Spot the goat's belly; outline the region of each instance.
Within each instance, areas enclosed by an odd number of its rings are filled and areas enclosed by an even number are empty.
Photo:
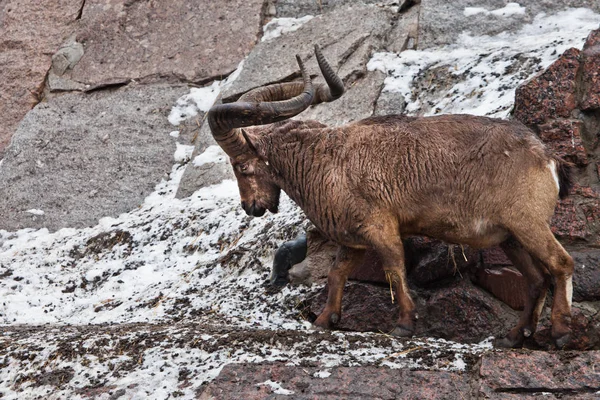
[[[485,248],[495,246],[503,242],[509,237],[510,233],[505,229],[497,225],[490,224],[480,220],[476,220],[471,223],[461,223],[460,225],[448,226],[443,226],[429,227],[424,229],[419,233],[445,241],[449,243],[462,244],[475,248]]]

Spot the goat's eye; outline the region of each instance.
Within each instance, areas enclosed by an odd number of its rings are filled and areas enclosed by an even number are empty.
[[[238,167],[241,172],[246,172],[248,169],[248,164],[246,163],[242,163],[241,165],[240,163]]]

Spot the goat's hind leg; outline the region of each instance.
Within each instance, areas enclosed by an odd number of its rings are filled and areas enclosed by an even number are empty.
[[[525,339],[535,333],[541,312],[545,302],[547,292],[550,282],[550,276],[541,263],[534,259],[530,255],[517,240],[511,237],[500,245],[510,260],[523,275],[527,281],[528,289],[527,295],[523,311],[517,325],[509,332],[505,338],[501,339],[496,342],[497,346],[510,348],[521,347]]]
[[[330,270],[328,276],[328,296],[326,306],[314,323],[316,327],[324,329],[332,329],[335,324],[341,319],[341,303],[345,284],[350,273],[354,270],[356,266],[362,262],[365,250],[354,249],[344,246],[339,246],[336,259],[334,266]]]
[[[551,229],[547,226],[531,226],[519,231],[513,231],[514,235],[527,251],[532,256],[540,261],[547,269],[551,275],[554,281],[554,295],[552,307],[551,321],[552,325],[552,336],[558,348],[563,348],[570,340],[571,303],[572,299],[572,277],[574,269],[574,265],[573,260],[556,239],[550,230]]]

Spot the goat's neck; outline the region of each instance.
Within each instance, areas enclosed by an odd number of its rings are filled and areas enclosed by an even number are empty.
[[[320,187],[322,183],[322,174],[317,170],[317,166],[323,164],[323,160],[316,160],[322,157],[317,150],[319,146],[319,135],[288,132],[286,136],[274,134],[267,136],[264,156],[275,171],[273,179],[280,188],[302,208],[321,193]]]

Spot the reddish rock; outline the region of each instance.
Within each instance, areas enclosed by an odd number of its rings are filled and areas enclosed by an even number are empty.
[[[575,303],[572,308],[572,317],[570,326],[572,330],[570,341],[565,345],[565,350],[577,350],[581,351],[588,350],[600,350],[600,315],[597,315],[598,310],[585,308],[586,306]],[[533,336],[533,341],[538,348],[545,349],[554,349],[554,343],[551,336],[551,325],[547,316],[546,316]]]
[[[511,266],[512,262],[508,258],[505,253],[501,248],[496,246],[491,248],[485,249],[481,251],[482,257],[483,266],[486,267],[492,267],[490,268],[505,266]]]
[[[565,118],[571,117],[571,111],[577,107],[576,94],[576,78],[579,67],[579,49],[569,49],[556,61],[542,73],[516,89],[514,117],[527,125],[536,124],[541,124],[549,120],[560,117]]]
[[[204,399],[236,400],[240,399],[253,400],[277,398],[291,398],[300,400],[317,399],[331,400],[348,399],[429,399],[470,397],[469,376],[464,374],[442,371],[423,371],[397,370],[384,367],[365,366],[324,368],[320,367],[288,366],[282,363],[264,364],[250,364],[229,364],[224,367],[217,378],[206,387],[199,398]]]
[[[489,294],[471,284],[466,279],[447,287],[437,289],[419,290],[418,294],[413,293],[413,299],[416,304],[419,317],[416,334],[420,336],[440,337],[461,342],[477,342],[489,337],[505,335],[517,320],[517,313],[503,305]],[[346,285],[342,305],[342,317],[336,328],[341,330],[360,331],[388,332],[394,329],[398,314],[397,304],[392,304],[389,287],[372,285],[363,283],[351,283]],[[318,315],[324,308],[328,288],[326,287],[315,299],[311,306],[311,311]]]
[[[480,380],[478,386],[479,396],[476,398],[504,398],[503,395],[513,394],[515,399],[524,396],[546,393],[554,393],[574,396],[569,398],[577,398],[600,391],[600,352],[595,351],[585,352],[537,352],[505,351],[503,352],[493,352],[483,355],[479,372]]]
[[[387,283],[381,260],[377,253],[373,250],[367,250],[362,264],[359,266],[350,274],[349,279],[367,282],[382,283]]]
[[[337,329],[364,332],[372,331],[375,332],[389,332],[394,328],[398,315],[397,304],[392,304],[389,287],[356,282],[350,282],[345,286],[342,304],[342,314],[340,322],[337,325]],[[326,285],[311,305],[311,311],[317,315],[321,313],[324,308],[327,298],[328,286]]]
[[[582,141],[581,132],[583,126],[583,122],[579,120],[552,120],[538,126],[538,135],[542,141],[548,145],[552,149],[553,153],[568,161],[570,161],[579,166],[585,166],[588,162],[587,154]]]
[[[51,64],[51,57],[71,30],[83,2],[82,0],[8,0],[0,3],[0,113],[2,120],[0,127],[0,159],[4,149],[8,144],[18,124],[27,112],[40,101],[47,72]]]
[[[516,310],[523,310],[525,302],[527,297],[528,289],[526,280],[521,273],[510,268],[492,269],[488,269],[480,268],[476,274],[476,284],[491,293],[506,304]]]
[[[581,60],[581,88],[580,108],[586,111],[600,108],[600,28],[590,33],[583,48]]]
[[[585,220],[579,217],[577,204],[573,196],[571,196],[558,202],[553,216],[551,222],[551,229],[555,236],[564,243],[573,243],[587,239],[591,233],[588,228]]]
[[[460,278],[461,274],[478,263],[479,259],[479,252],[466,246],[462,247],[458,245],[449,245],[441,241],[422,237],[412,237],[404,241],[405,261],[408,279],[417,286],[424,287],[449,278]],[[385,284],[387,283],[379,256],[374,251],[370,250],[366,253],[364,263],[350,275],[350,279]]]
[[[439,337],[460,342],[478,342],[491,336],[502,337],[515,325],[518,319],[518,313],[505,306],[486,292],[474,286],[468,280],[464,280],[447,287],[436,290],[431,290],[420,294],[425,300],[425,305],[418,307],[419,317],[417,328],[417,333],[422,336],[428,336]]]
[[[114,0],[86,0],[81,20],[82,26],[76,40],[84,45],[85,53],[73,69],[71,79],[92,87],[146,78],[153,79],[157,78],[198,82],[211,78],[218,78],[233,71],[254,45],[260,31],[262,0],[219,2],[210,1],[200,3],[189,0],[164,1],[158,2]]]

